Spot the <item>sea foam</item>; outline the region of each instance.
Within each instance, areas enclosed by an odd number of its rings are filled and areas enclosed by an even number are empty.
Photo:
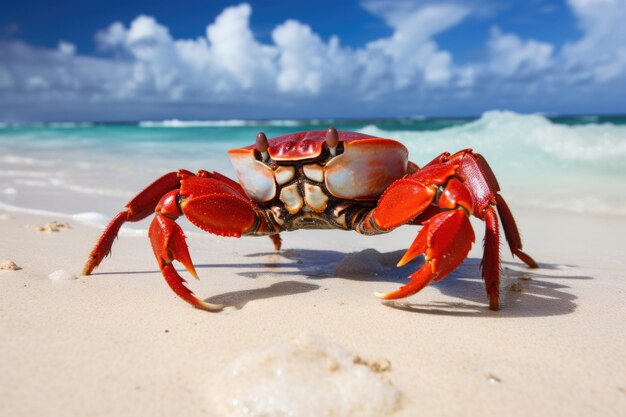
[[[442,151],[442,145],[447,145],[451,147],[450,151],[470,147],[476,148],[479,152],[505,156],[513,152],[520,151],[527,153],[537,152],[547,154],[558,160],[604,161],[617,160],[623,163],[626,156],[626,126],[619,126],[608,123],[600,124],[593,123],[573,126],[554,123],[544,116],[536,114],[523,115],[507,111],[492,111],[484,113],[481,118],[463,125],[437,130],[419,131],[383,130],[374,125],[365,126],[360,131],[374,136],[394,138],[405,143],[414,154],[421,155],[427,154],[435,156]]]
[[[256,121],[235,119],[225,120],[190,120],[168,119],[170,120],[156,121],[141,121],[138,123],[139,127],[148,128],[181,128],[204,127],[233,127],[256,126],[298,126],[302,124],[302,122],[297,120],[278,120]]]
[[[402,394],[376,372],[384,372],[388,367],[368,366],[363,359],[324,339],[308,334],[304,334],[292,341],[276,343],[268,347],[246,353],[234,361],[221,373],[217,375],[208,388],[209,402],[219,416],[238,417],[278,417],[287,416],[310,417],[374,417],[391,415],[402,406]]]
[[[321,129],[334,124],[339,130],[357,130],[370,135],[396,139],[408,147],[410,160],[422,166],[443,152],[471,148],[485,156],[497,176],[503,195],[513,208],[521,206],[563,211],[615,215],[626,215],[626,118],[601,116],[553,117],[537,114],[525,115],[507,111],[491,111],[474,120],[444,119],[415,119],[358,121],[326,120],[287,120],[251,121],[240,120],[196,121],[167,120],[120,126],[101,126],[54,129],[47,126],[22,128],[8,127],[0,133],[0,190],[15,189],[18,194],[0,193],[0,201],[19,206],[66,211],[63,202],[71,200],[74,211],[100,210],[112,216],[134,195],[152,181],[167,172],[183,168],[193,171],[200,169],[215,170],[233,178],[234,172],[226,154],[228,149],[250,145],[261,128],[270,137],[306,129]],[[143,127],[173,127],[181,129],[147,129]]]
[[[496,174],[502,188],[502,194],[516,205],[597,214],[626,214],[626,126],[607,123],[590,123],[579,125],[556,124],[543,115],[523,115],[506,111],[486,112],[480,119],[462,125],[436,130],[421,131],[399,130],[384,130],[374,125],[365,126],[359,131],[375,136],[393,138],[405,144],[410,152],[410,159],[421,166],[445,151],[453,152],[470,147],[476,152],[483,154]]]

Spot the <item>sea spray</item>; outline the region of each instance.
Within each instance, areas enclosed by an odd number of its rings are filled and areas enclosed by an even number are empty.
[[[480,119],[461,125],[434,131],[383,130],[375,126],[365,126],[360,132],[376,136],[391,137],[404,143],[409,150],[411,160],[420,165],[424,165],[444,151],[454,152],[465,148],[471,148],[485,157],[496,174],[505,197],[514,206],[536,207],[585,213],[626,215],[626,190],[623,185],[626,180],[626,126],[608,123],[598,124],[568,125],[554,123],[543,115],[522,115],[511,112],[486,112]]]

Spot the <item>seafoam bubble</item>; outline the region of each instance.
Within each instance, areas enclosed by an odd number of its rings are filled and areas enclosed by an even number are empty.
[[[50,273],[48,277],[53,281],[64,281],[73,280],[77,279],[77,277],[71,273],[65,270],[60,269],[62,270],[57,270],[51,273]]]
[[[86,225],[100,227],[104,228],[110,221],[110,217],[106,216],[103,214],[95,212],[86,212],[82,213],[72,214],[73,219],[82,223]]]
[[[270,417],[287,416],[310,417],[329,417],[333,416],[352,417],[388,416],[401,409],[403,398],[401,392],[379,374],[388,370],[389,366],[380,367],[370,366],[368,362],[336,345],[319,337],[304,334],[294,340],[278,343],[263,349],[246,353],[234,361],[211,382],[209,389],[210,405],[219,416],[237,417],[241,416],[252,417],[257,416]]]

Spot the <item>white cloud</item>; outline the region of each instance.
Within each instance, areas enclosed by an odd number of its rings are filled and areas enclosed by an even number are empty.
[[[85,59],[118,67],[103,84],[111,87],[113,99],[152,98],[157,97],[163,100],[203,99],[210,102],[241,98],[244,93],[299,97],[328,95],[340,88],[352,91],[355,97],[380,94],[424,86],[445,84],[454,77],[451,54],[438,48],[431,37],[459,23],[469,14],[469,10],[457,5],[427,5],[408,9],[401,5],[383,8],[371,1],[367,6],[368,10],[385,20],[393,30],[392,36],[371,42],[361,49],[343,48],[337,36],[325,41],[307,25],[294,20],[287,20],[272,31],[272,44],[262,44],[254,36],[250,28],[251,6],[244,4],[226,8],[206,29],[206,36],[193,39],[174,40],[168,29],[150,16],[140,15],[127,26],[120,22],[114,22],[107,28],[96,33],[95,38],[99,50],[114,54],[108,58],[89,58],[74,55],[61,72],[71,72],[86,64]],[[60,42],[58,52],[67,57],[75,54],[74,46],[66,42]],[[49,80],[49,67],[41,65],[33,79]],[[103,87],[90,84],[90,93],[101,99],[107,98]],[[51,58],[51,53],[21,45],[32,53]],[[96,71],[99,76],[106,77],[106,72]],[[32,80],[28,85],[43,85]],[[80,88],[84,85],[80,82],[73,87]]]
[[[66,55],[74,55],[76,51],[76,49],[75,45],[69,42],[63,41],[59,41],[58,45],[58,49],[61,54]]]
[[[367,1],[363,6],[373,14],[379,16],[385,20],[389,26],[395,29],[397,33],[391,38],[402,45],[409,41],[416,43],[421,43],[446,30],[458,24],[470,14],[470,9],[460,4],[437,2],[423,4],[412,2],[391,2],[385,0]]]
[[[272,31],[272,38],[279,50],[279,64],[280,70],[277,80],[278,90],[286,92],[306,92],[316,95],[320,91],[325,70],[324,66],[329,64],[324,59],[328,49],[319,36],[312,32],[310,27],[293,20],[289,20]]]
[[[415,83],[437,84],[446,83],[452,79],[452,57],[450,53],[440,50],[432,37],[460,23],[470,14],[470,10],[460,5],[443,3],[418,6],[410,2],[396,2],[391,4],[396,7],[390,7],[388,2],[380,1],[365,2],[365,7],[371,12],[381,17],[395,30],[391,37],[372,42],[367,45],[364,61],[371,58],[378,61],[373,64],[379,68],[373,75],[380,76],[381,72],[387,72],[394,81],[394,88],[403,89]],[[381,71],[381,67],[387,67],[386,71]]]
[[[253,34],[250,24],[252,9],[247,3],[226,8],[207,26],[204,34],[192,39],[174,39],[168,28],[149,16],[140,15],[127,25],[117,21],[95,34],[95,41],[102,54],[98,56],[80,55],[72,43],[61,40],[56,49],[36,48],[19,41],[0,41],[0,102],[0,111],[18,104],[29,110],[34,102],[53,109],[55,103],[77,103],[73,111],[80,111],[86,103],[105,112],[124,107],[148,112],[159,107],[171,109],[183,103],[189,108],[202,106],[219,111],[223,106],[237,112],[247,105],[265,112],[281,117],[280,111],[302,108],[300,116],[317,116],[319,109],[335,115],[358,115],[360,110],[417,113],[436,105],[449,106],[455,100],[475,106],[473,112],[482,111],[479,101],[486,95],[498,103],[549,88],[562,92],[573,85],[614,82],[626,78],[626,0],[570,0],[569,4],[583,31],[582,37],[558,50],[551,44],[493,28],[486,43],[487,58],[462,65],[455,63],[454,56],[438,44],[436,37],[474,16],[483,16],[488,13],[479,0],[472,2],[446,1],[370,0],[363,4],[366,10],[386,23],[392,34],[356,48],[343,46],[336,35],[325,39],[304,23],[290,19],[276,26],[271,33],[271,43],[261,43]],[[126,118],[140,117],[129,113]]]
[[[50,100],[77,97],[86,100],[96,100],[101,97],[110,97],[118,91],[122,82],[129,76],[131,66],[127,63],[114,61],[107,59],[68,54],[62,51],[63,47],[55,49],[35,48],[19,41],[0,43],[0,73],[4,73],[13,82],[4,90],[3,98],[20,101],[46,101]]]
[[[247,4],[240,5],[226,8],[206,30],[206,37],[191,39],[174,40],[166,27],[158,23],[154,18],[142,15],[133,20],[128,29],[120,22],[115,22],[107,29],[96,34],[96,40],[101,50],[113,50],[123,57],[129,57],[134,66],[132,78],[124,84],[125,96],[152,94],[175,100],[199,98],[203,95],[210,101],[217,95],[230,95],[249,90],[264,91],[272,88],[275,74],[275,57],[277,53],[273,46],[263,45],[256,41],[249,26],[251,7]]]
[[[278,71],[276,81],[277,88],[280,92],[302,96],[318,96],[341,89],[348,91],[352,88],[353,92],[359,92],[358,87],[354,86],[357,71],[362,71],[361,64],[352,50],[341,46],[339,40],[336,36],[331,37],[328,42],[324,42],[310,27],[294,20],[289,20],[274,29],[272,37],[278,51]]]
[[[248,4],[226,8],[217,18],[215,22],[207,27],[207,37],[210,43],[210,51],[211,57],[208,61],[223,71],[223,75],[231,75],[242,89],[247,90],[271,81],[275,72],[274,57],[276,53],[273,47],[262,45],[256,41],[249,25],[249,20],[252,10]]]
[[[550,44],[533,40],[523,40],[514,34],[505,34],[497,27],[491,28],[491,36],[488,42],[488,48],[490,57],[489,64],[490,71],[494,74],[505,77],[524,76],[530,73],[541,71],[552,65],[554,47]]]
[[[563,51],[564,58],[568,66],[576,71],[580,71],[580,65],[586,67],[584,74],[579,74],[579,78],[589,75],[593,79],[600,81],[607,81],[624,74],[626,70],[626,0],[569,0],[568,3],[573,12],[577,17],[581,28],[585,33],[579,41],[566,44]]]
[[[120,21],[112,23],[106,30],[98,31],[95,36],[95,39],[101,50],[108,50],[123,47],[124,45],[127,34],[124,26]]]

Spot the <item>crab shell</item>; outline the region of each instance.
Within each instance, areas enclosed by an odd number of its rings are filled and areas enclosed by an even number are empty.
[[[304,176],[312,184],[323,184],[328,193],[336,198],[346,200],[376,200],[392,182],[407,174],[408,152],[405,146],[395,140],[379,138],[359,133],[343,131],[338,132],[339,142],[336,148],[329,149],[326,139],[326,131],[311,131],[289,134],[268,140],[269,146],[265,155],[258,151],[254,145],[238,149],[232,149],[227,152],[234,166],[240,183],[249,197],[256,202],[267,202],[274,199],[282,185],[287,184]]]

